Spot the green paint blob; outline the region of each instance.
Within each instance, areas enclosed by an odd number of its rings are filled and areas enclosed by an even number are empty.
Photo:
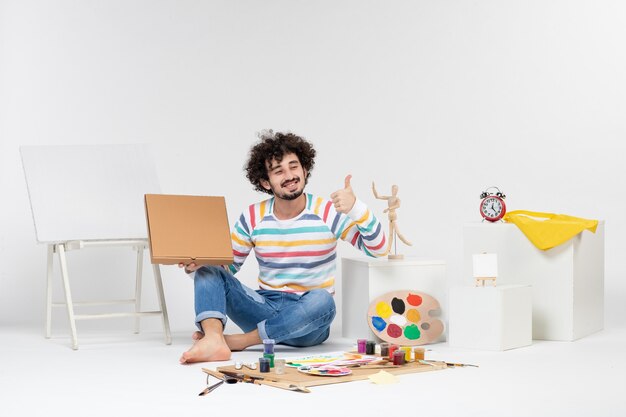
[[[414,324],[412,324],[404,328],[404,335],[407,339],[411,340],[415,340],[420,338],[421,334],[419,328]]]

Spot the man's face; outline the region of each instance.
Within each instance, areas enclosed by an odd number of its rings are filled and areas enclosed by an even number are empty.
[[[302,166],[297,156],[293,153],[289,153],[284,155],[282,160],[279,162],[274,159],[266,164],[269,180],[261,180],[261,185],[266,189],[272,191],[275,197],[287,200],[293,200],[299,197],[303,193],[306,182],[306,171]]]

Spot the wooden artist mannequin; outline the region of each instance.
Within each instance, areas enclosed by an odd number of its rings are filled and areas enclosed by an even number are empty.
[[[413,245],[400,233],[396,222],[397,218],[396,209],[400,207],[400,200],[397,196],[398,189],[398,185],[392,185],[392,196],[380,196],[377,191],[374,182],[372,182],[372,187],[373,193],[376,199],[387,200],[388,204],[388,208],[383,211],[383,213],[388,213],[389,223],[389,233],[388,252],[390,252],[395,240],[395,237],[399,238],[402,242],[409,246]],[[388,259],[403,259],[403,255],[397,253],[395,245],[394,246],[394,253],[388,255]]]

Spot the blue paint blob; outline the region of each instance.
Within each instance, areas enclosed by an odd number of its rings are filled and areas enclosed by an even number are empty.
[[[372,319],[372,323],[375,329],[379,331],[379,332],[385,329],[387,324],[383,318],[377,316],[373,316]]]

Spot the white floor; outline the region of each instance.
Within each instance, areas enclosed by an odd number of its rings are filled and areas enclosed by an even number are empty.
[[[206,397],[196,396],[206,386],[202,367],[214,368],[222,364],[214,363],[183,366],[178,364],[178,356],[190,346],[189,334],[176,333],[170,346],[164,345],[161,333],[132,334],[124,331],[102,333],[79,331],[80,350],[72,351],[67,337],[59,332],[50,339],[42,337],[43,329],[0,329],[0,416],[36,416],[51,413],[56,416],[165,415],[216,415],[229,412],[246,415],[252,413],[268,417],[287,415],[296,417],[323,414],[419,416],[626,416],[626,327],[608,329],[575,342],[534,342],[532,346],[503,352],[489,352],[452,349],[445,344],[431,345],[428,358],[476,364],[480,368],[458,368],[426,373],[399,376],[399,382],[392,385],[378,385],[365,381],[314,387],[309,395],[269,387],[246,384],[224,385]],[[346,350],[354,341],[333,337],[330,342],[312,349],[296,350],[277,346],[277,356],[299,356],[305,354]],[[259,348],[233,354],[233,360],[254,361],[261,354]]]

